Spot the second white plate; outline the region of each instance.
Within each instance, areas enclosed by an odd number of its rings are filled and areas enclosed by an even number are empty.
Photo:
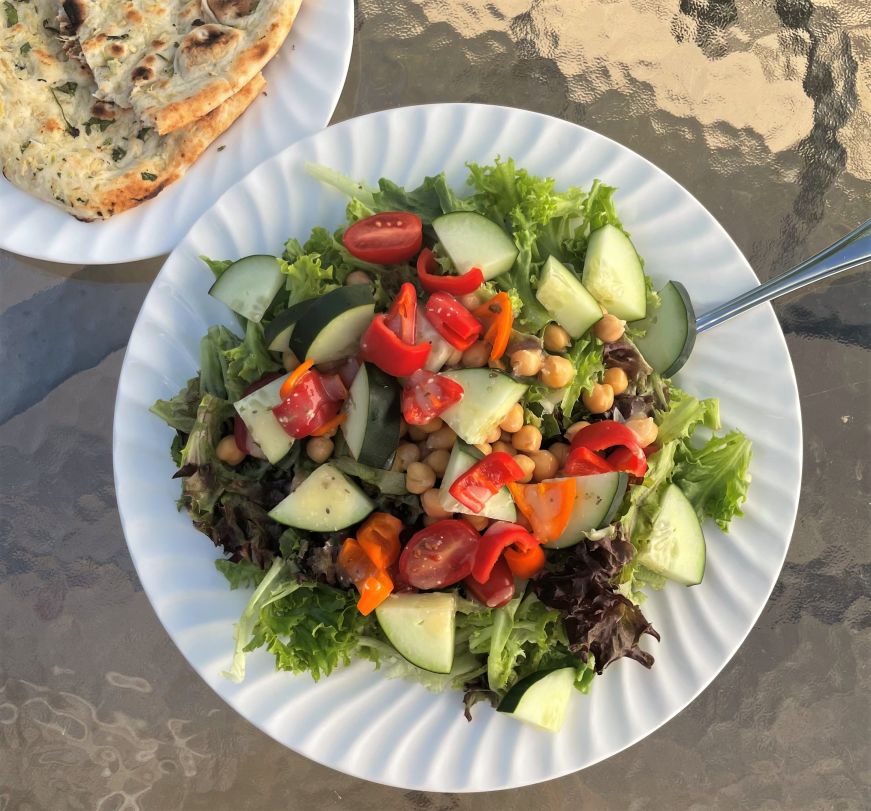
[[[575,695],[563,730],[552,736],[479,705],[472,724],[465,721],[459,692],[433,695],[417,684],[387,679],[362,662],[315,683],[308,677],[275,672],[273,658],[261,650],[251,656],[246,682],[236,685],[221,676],[231,657],[233,629],[248,595],[231,591],[212,565],[217,551],[174,506],[180,490],[168,451],[173,432],[147,411],[156,398],[172,396],[197,369],[199,340],[211,323],[233,324],[229,311],[207,294],[212,278],[197,256],[228,258],[280,250],[288,236],[305,238],[313,225],[339,226],[344,220],[345,197],[306,176],[305,161],[323,162],[348,175],[374,182],[382,175],[409,186],[443,170],[455,188],[462,190],[466,161],[491,162],[496,155],[511,156],[531,173],[554,176],[559,186],[588,185],[597,177],[618,188],[616,208],[658,285],[672,278],[684,282],[700,312],[757,283],[752,270],[723,229],[685,189],[632,151],[586,129],[535,113],[489,106],[448,104],[390,110],[345,122],[298,143],[263,164],[218,200],[169,258],[148,295],[134,329],[121,373],[115,415],[114,460],[118,506],[132,558],[154,609],[176,644],[205,681],[238,712],[278,741],[312,759],[361,778],[423,791],[478,791],[516,787],[564,775],[611,756],[654,731],[691,702],[733,656],[761,612],[776,581],[789,544],[798,501],[802,446],[797,388],[784,339],[770,305],[758,308],[700,337],[690,361],[677,376],[677,384],[698,395],[719,397],[726,427],[740,426],[753,441],[752,482],[745,517],[736,519],[728,536],[707,522],[708,557],[704,583],[689,589],[673,584],[652,595],[643,610],[663,639],[644,643],[657,659],[651,671],[628,659],[619,660],[595,680],[590,696]]]
[[[205,210],[225,191],[257,165],[291,143],[326,126],[336,108],[347,74],[353,42],[354,0],[304,0],[287,40],[265,69],[267,88],[231,128],[216,140],[182,178],[152,200],[106,221],[81,222],[63,211],[24,192],[0,176],[0,248],[26,256],[49,261],[82,264],[111,264],[147,258],[171,251]]]

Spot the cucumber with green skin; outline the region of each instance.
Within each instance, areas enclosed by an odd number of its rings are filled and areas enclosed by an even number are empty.
[[[296,323],[289,340],[289,347],[300,360],[311,359],[316,363],[323,363],[348,357],[356,353],[360,339],[370,324],[374,313],[374,298],[370,285],[351,285],[335,289],[314,300]]]
[[[538,671],[523,679],[513,686],[499,704],[497,711],[508,714],[549,731],[558,732],[563,723],[576,677],[575,667],[565,667],[549,670]]]
[[[442,374],[463,386],[463,398],[445,410],[440,416],[462,440],[471,445],[483,443],[488,435],[499,425],[511,409],[522,397],[528,386],[501,372],[485,368],[473,368],[447,371]]]
[[[288,453],[295,439],[286,433],[271,410],[282,402],[280,390],[288,375],[284,375],[254,391],[234,403],[235,410],[246,426],[253,440],[260,447],[270,464],[276,464]]]
[[[574,477],[576,484],[576,500],[567,526],[559,537],[544,544],[546,548],[560,549],[574,546],[582,540],[585,532],[607,526],[613,518],[620,506],[627,488],[628,478],[627,473],[617,472],[606,473]]]
[[[251,321],[260,322],[284,282],[284,276],[281,270],[280,260],[274,256],[266,255],[252,255],[238,260],[229,266],[212,285],[209,291],[210,295],[226,304],[230,309]]]
[[[485,282],[507,271],[513,266],[518,254],[518,250],[512,238],[497,224],[483,215],[473,212],[452,212],[436,218],[433,222],[433,227],[442,246],[450,258],[459,274],[467,273],[473,266],[481,269]]]
[[[349,396],[344,408],[347,417],[341,428],[350,452],[354,459],[362,464],[376,468],[386,468],[399,445],[401,420],[401,390],[395,379],[384,373],[372,364],[362,363],[349,389]]]
[[[659,291],[661,303],[658,309],[636,325],[640,330],[644,330],[644,335],[634,342],[644,358],[656,372],[665,377],[669,377],[676,373],[688,360],[694,347],[696,336],[696,318],[693,306],[686,288],[679,282],[671,281]]]
[[[407,593],[391,595],[374,610],[382,630],[395,649],[407,660],[418,667],[436,673],[450,673],[453,663],[455,644],[455,620],[457,602],[455,593],[430,592],[413,594]]]
[[[317,299],[309,299],[295,304],[280,313],[264,327],[264,341],[270,351],[283,352],[289,348],[289,341],[294,327],[303,315]]]
[[[635,321],[645,317],[647,306],[646,283],[641,261],[631,241],[621,230],[611,225],[606,225],[590,234],[582,277],[582,282],[587,291],[611,314],[626,321]]]
[[[601,308],[596,300],[586,289],[573,272],[551,255],[544,264],[536,292],[536,298],[554,319],[561,326],[575,339],[579,338],[592,326],[602,318]]]

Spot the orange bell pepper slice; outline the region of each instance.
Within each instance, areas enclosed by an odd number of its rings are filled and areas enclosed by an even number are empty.
[[[399,536],[403,525],[399,518],[383,512],[377,512],[372,514],[360,528],[357,533],[356,539],[361,548],[365,552],[376,567],[381,570],[386,570],[398,559],[400,552],[400,543]]]
[[[370,558],[364,551],[356,539],[348,537],[343,543],[337,559],[338,566],[342,573],[356,585],[363,582],[369,577],[374,576],[377,572],[377,568]]]
[[[472,313],[487,327],[483,339],[491,343],[490,360],[497,360],[503,356],[508,345],[513,324],[513,314],[510,300],[506,292],[500,292],[486,302],[478,306]]]
[[[311,433],[311,436],[322,436],[337,427],[344,423],[347,418],[347,413],[343,412],[333,417]]]
[[[565,529],[571,517],[576,498],[576,483],[574,478],[564,478],[533,484],[525,484],[511,483],[507,485],[521,514],[529,521],[534,535],[543,542],[554,540],[560,536]]]
[[[540,544],[526,549],[520,550],[512,546],[505,549],[503,553],[505,560],[515,577],[529,579],[543,569],[545,564],[545,554]]]
[[[291,372],[280,388],[279,394],[282,400],[286,399],[290,394],[300,379],[311,369],[314,364],[313,359],[307,359]]]
[[[369,577],[359,586],[360,596],[357,605],[358,611],[366,617],[388,597],[393,590],[394,584],[386,571],[380,570],[377,574]]]

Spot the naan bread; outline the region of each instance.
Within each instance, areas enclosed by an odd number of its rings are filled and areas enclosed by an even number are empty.
[[[175,0],[167,3],[156,0],[63,0],[69,31],[75,33],[83,58],[92,71],[98,88],[97,97],[134,110],[143,122],[163,134],[185,126],[203,116],[237,92],[257,74],[283,43],[299,10],[300,0]]]
[[[134,112],[94,98],[96,87],[89,70],[66,53],[56,29],[57,0],[13,0],[5,5],[5,22],[0,8],[0,164],[6,177],[21,188],[66,210],[80,219],[106,218],[151,198],[181,176],[215,138],[227,129],[266,85],[258,73],[242,89],[204,117],[163,137],[139,120]]]

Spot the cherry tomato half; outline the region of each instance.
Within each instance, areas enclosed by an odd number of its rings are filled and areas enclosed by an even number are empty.
[[[472,570],[479,542],[479,535],[467,522],[453,519],[445,519],[422,529],[411,538],[403,550],[399,562],[400,575],[403,581],[416,588],[424,590],[435,589],[454,584],[469,576]]]
[[[489,577],[485,583],[478,583],[471,575],[464,580],[465,589],[470,596],[487,606],[493,608],[504,605],[513,598],[515,591],[514,577],[504,557],[500,557],[493,567]]]
[[[343,244],[352,255],[362,260],[378,264],[397,264],[413,258],[420,250],[422,243],[422,222],[416,215],[406,212],[382,212],[360,220],[347,229],[342,238]]]
[[[404,418],[409,425],[424,425],[442,413],[448,408],[462,399],[464,389],[460,384],[450,378],[420,368],[407,378],[401,394],[401,407]]]
[[[341,407],[341,402],[331,399],[327,393],[321,375],[317,371],[311,370],[303,375],[285,400],[271,410],[286,433],[298,439],[308,436],[337,415]]]

